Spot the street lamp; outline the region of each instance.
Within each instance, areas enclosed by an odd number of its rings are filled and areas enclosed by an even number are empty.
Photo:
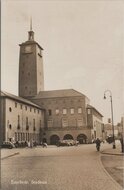
[[[112,92],[110,90],[106,90],[104,93],[104,99],[106,99],[106,93],[109,92],[110,94],[111,110],[111,114],[112,124],[113,138],[113,149],[117,148],[116,147],[115,142],[114,129],[113,115],[113,107],[112,96]]]

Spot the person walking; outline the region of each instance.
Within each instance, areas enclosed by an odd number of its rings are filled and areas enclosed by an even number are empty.
[[[95,142],[96,143],[96,147],[97,151],[100,151],[100,148],[101,142],[99,138],[97,138]]]

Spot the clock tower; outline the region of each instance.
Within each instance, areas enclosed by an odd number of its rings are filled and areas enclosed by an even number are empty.
[[[32,25],[31,23],[30,30],[28,33],[28,41],[24,42],[25,43],[20,44],[20,49],[19,68],[19,96],[26,98],[34,96],[38,94],[39,92],[44,90],[44,80],[43,65],[43,61],[42,52],[43,48],[34,40],[34,33],[32,30]]]

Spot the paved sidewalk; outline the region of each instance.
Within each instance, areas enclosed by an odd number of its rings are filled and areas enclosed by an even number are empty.
[[[101,153],[101,160],[103,165],[105,169],[108,173],[122,188],[123,190],[124,186],[123,178],[124,166],[123,162],[124,160],[124,153],[121,152],[121,147],[120,143],[116,143],[116,149],[113,149],[112,144],[106,145],[108,144],[103,145],[103,146],[100,153]]]
[[[111,143],[111,149],[110,147],[108,148],[109,147],[102,149],[104,150],[101,150],[102,155],[103,154],[114,155],[124,156],[124,153],[121,152],[121,148],[120,144],[117,144],[115,149],[114,150]]]
[[[1,154],[1,160],[5,159],[9,157],[11,157],[15,155],[19,154],[20,150],[18,149],[12,148],[14,149],[2,149],[0,150]]]

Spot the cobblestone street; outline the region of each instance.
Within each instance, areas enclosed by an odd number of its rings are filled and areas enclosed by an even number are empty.
[[[45,148],[39,147],[31,149],[21,149],[19,154],[2,160],[2,190],[32,190],[36,189],[45,190],[77,190],[75,189],[82,190],[122,190],[121,186],[117,182],[111,178],[104,168],[101,161],[101,153],[97,152],[94,144],[89,145],[81,145],[77,147],[51,147]],[[18,183],[19,184],[13,184]]]

